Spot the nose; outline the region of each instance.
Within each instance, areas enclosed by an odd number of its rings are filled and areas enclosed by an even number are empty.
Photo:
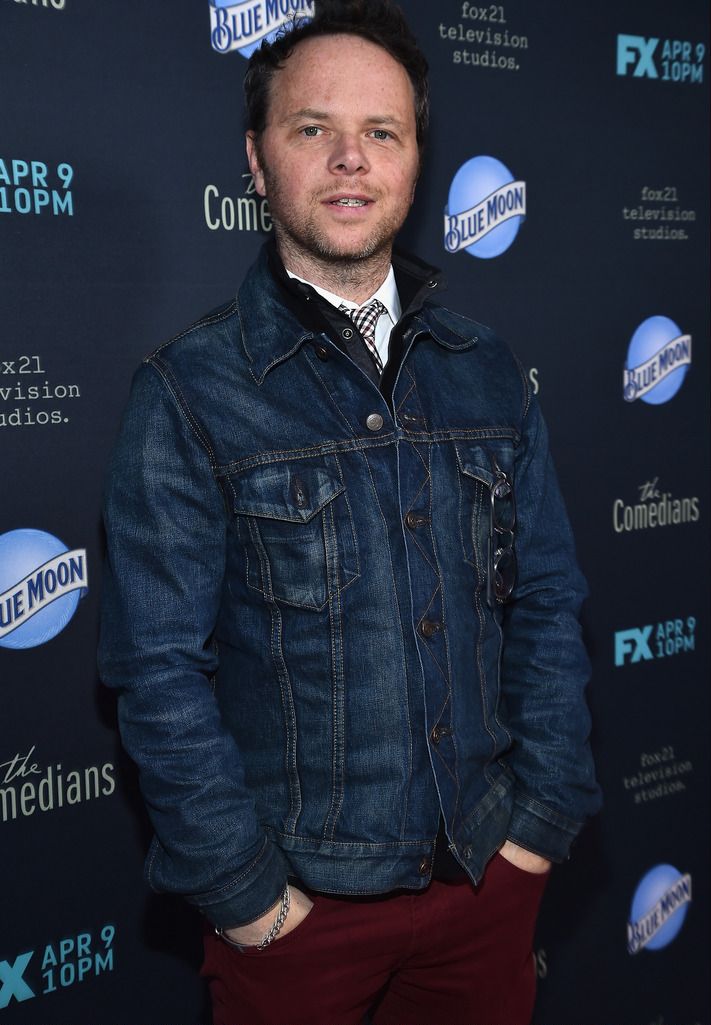
[[[365,151],[363,142],[359,136],[353,133],[342,133],[335,140],[329,158],[329,168],[333,173],[344,175],[363,174],[369,170],[369,162]]]

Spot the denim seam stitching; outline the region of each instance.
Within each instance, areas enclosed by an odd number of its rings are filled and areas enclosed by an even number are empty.
[[[233,298],[227,308],[221,312],[206,316],[164,342],[155,349],[152,353],[145,357],[143,362],[150,363],[154,357],[161,353],[166,348],[201,328],[211,326],[230,318],[237,310],[237,303]]]
[[[391,432],[378,438],[364,437],[340,441],[334,440],[322,442],[317,445],[293,449],[275,450],[216,465],[215,472],[218,477],[237,474],[254,467],[296,458],[320,458],[342,452],[358,451],[398,444],[399,438],[395,432]],[[427,444],[460,440],[484,440],[511,439],[516,445],[519,435],[509,428],[483,428],[468,430],[446,430],[426,432],[417,435],[408,431],[405,440],[413,444]]]
[[[286,741],[286,749],[284,755],[289,791],[289,810],[285,825],[285,830],[295,832],[302,805],[301,785],[298,775],[298,762],[297,757],[298,735],[295,707],[289,672],[283,650],[283,616],[275,601],[271,605],[272,628],[271,651],[280,687],[282,706],[285,719]]]
[[[515,804],[521,809],[530,813],[550,825],[553,825],[574,833],[580,829],[581,823],[560,814],[553,809],[534,798],[530,797],[524,792],[518,792]]]
[[[295,342],[288,351],[281,353],[264,366],[258,375],[252,366],[249,367],[249,371],[257,386],[261,387],[269,371],[277,365],[286,361],[297,353],[304,343],[314,338],[314,332],[307,332],[297,338]],[[243,334],[243,345],[252,363],[253,361],[245,344]]]
[[[243,349],[247,357],[249,364],[249,372],[257,385],[261,386],[268,372],[277,364],[287,359],[297,351],[306,340],[314,337],[314,333],[308,331],[299,337],[290,350],[276,357],[262,369],[261,375],[257,375],[252,365],[256,361],[247,345],[246,338],[246,334],[239,301],[235,300],[235,312],[239,321],[240,337]]]
[[[247,583],[251,590],[261,595],[268,601],[273,601],[292,608],[301,609],[305,609],[312,612],[322,612],[331,603],[333,596],[329,595],[321,606],[296,602],[295,600],[286,598],[266,592],[260,587],[247,580]],[[350,588],[359,578],[359,574],[342,586],[341,593]]]
[[[360,553],[360,548],[355,527],[355,521],[348,493],[348,489],[344,488],[342,494],[345,500],[347,506],[350,526],[350,531],[353,539],[353,543],[355,558],[355,577],[339,588],[343,591],[352,583],[361,576]]]
[[[383,512],[368,457],[368,452],[364,448],[362,455],[370,479],[372,491],[384,529],[384,536],[387,546],[388,559],[393,587],[393,591],[397,612],[397,620],[400,626],[400,639],[403,656],[402,664],[405,669],[407,664],[403,617],[395,584],[396,578],[393,562],[392,548],[387,533],[387,522]],[[408,762],[407,789],[405,794],[401,828],[401,834],[404,830],[409,810],[409,793],[413,772],[412,729],[409,702],[409,694],[406,686],[406,706],[405,711],[407,722],[407,740]],[[400,469],[399,464],[400,452],[399,445],[395,447],[398,466],[398,504],[400,500],[399,488],[400,484]],[[406,550],[405,537],[402,542]]]
[[[162,379],[166,388],[173,398],[176,405],[190,429],[200,444],[207,452],[211,468],[214,475],[216,468],[216,459],[207,434],[192,413],[177,381],[174,377],[169,367],[159,358],[154,359],[151,357],[149,363]]]
[[[529,410],[531,402],[531,386],[522,364],[520,360],[515,353],[512,353],[522,384],[522,405],[520,417],[522,429],[523,433],[523,425]]]
[[[281,643],[283,619],[275,599],[268,556],[257,524],[250,519],[248,523],[250,534],[258,556],[263,589],[268,588],[268,593],[262,590],[263,596],[270,609],[271,628],[270,633],[270,650],[280,689],[282,707],[286,720],[288,715],[285,698],[285,682],[289,689],[289,696],[292,698],[288,677],[288,673]],[[298,811],[293,815],[297,804],[300,811],[301,795],[297,777],[295,781],[289,767],[289,731],[287,722],[287,747],[285,754],[287,777],[289,784],[289,801],[290,807],[288,821],[294,816],[294,825],[298,816]],[[296,750],[294,741],[294,762],[296,765]]]
[[[207,900],[206,897],[214,898],[220,898],[225,894],[229,892],[234,892],[236,885],[240,883],[251,874],[253,873],[259,863],[267,852],[268,843],[266,838],[260,851],[250,863],[228,883],[216,890],[210,892],[204,896],[201,902],[202,906],[208,907],[219,902],[213,899]]]
[[[394,841],[375,842],[361,841],[356,842],[333,840],[326,841],[327,845],[339,848],[358,849],[365,848],[386,853],[391,850],[394,855],[402,846],[420,848],[433,844],[431,838],[424,838],[420,840],[406,840],[402,839]],[[301,844],[309,846],[319,846],[323,844],[323,839],[283,833],[271,827],[270,833],[277,837],[281,837],[291,841],[296,840]]]
[[[267,553],[257,524],[253,518],[248,518],[247,522],[250,538],[257,554],[258,565],[257,566],[261,582],[261,586],[252,585],[248,576],[247,581],[248,585],[262,594],[265,599],[270,602],[274,600],[271,577],[271,569],[269,565]]]
[[[313,611],[322,611],[330,602],[333,596],[327,588],[325,602],[318,604],[301,602],[275,594],[271,577],[269,572],[269,590],[265,590],[263,565],[268,565],[268,551],[257,522],[261,518],[244,510],[236,511],[237,500],[236,491],[232,482],[228,477],[228,481],[233,497],[233,513],[246,521],[250,537],[260,557],[260,569],[261,587],[251,580],[249,550],[245,544],[246,582],[250,588],[260,594],[268,601],[277,600],[292,607],[306,609]],[[344,591],[360,577],[360,558],[352,511],[347,495],[342,468],[334,453],[336,469],[341,486],[341,490],[332,495],[314,515],[321,515],[322,533],[324,529],[324,512],[332,506],[334,500],[342,495],[346,498],[350,531],[353,542],[356,565],[355,575],[340,587],[340,591]],[[275,518],[280,522],[295,522],[293,521]],[[259,538],[259,543],[255,540],[255,536]]]
[[[353,425],[336,401],[326,379],[320,371],[318,357],[313,357],[310,353],[306,353],[306,360],[313,374],[317,378],[328,398],[329,402],[335,410],[337,415],[345,424],[351,435],[355,435],[355,426],[361,427],[363,425],[356,421]],[[332,443],[341,446],[341,442]],[[327,340],[332,340],[326,335]]]
[[[430,485],[429,494],[430,501],[429,510],[431,545],[439,586],[442,622],[442,629],[447,669],[445,679],[447,694],[440,710],[437,721],[441,718],[447,705],[450,704],[451,711],[450,716],[452,723],[454,719],[454,704],[452,684],[452,669],[447,622],[444,580],[436,549],[434,533],[432,526],[433,519],[432,490]],[[452,772],[443,757],[438,751],[441,760],[454,780],[456,787],[454,806],[458,808],[461,785],[458,773],[458,762],[457,739],[456,734],[452,730],[451,737],[454,754],[454,771]],[[430,447],[428,471],[430,482],[432,478],[431,461],[433,451]]]
[[[410,378],[411,385],[398,408],[398,412],[402,409],[407,398],[414,393],[414,401],[420,414],[426,428],[429,429],[430,423],[428,418],[425,414],[418,392],[416,378],[412,371],[409,367],[405,366],[402,371]]]
[[[438,311],[442,311],[449,318],[465,321],[469,326],[475,324],[470,319],[442,305],[428,301],[426,301],[426,305],[432,310],[432,316],[447,330],[469,344],[470,347],[479,342],[479,335],[463,334],[456,328],[444,322],[442,318],[437,315]],[[425,321],[423,322],[427,324],[428,330],[432,331],[432,326]],[[437,338],[437,340],[446,345],[441,339]]]
[[[263,589],[268,588],[268,592],[262,590],[261,592],[270,609],[271,628],[270,633],[270,648],[272,659],[279,683],[283,712],[287,720],[289,714],[286,705],[284,688],[286,683],[289,688],[289,697],[293,700],[288,679],[288,673],[281,643],[282,615],[275,599],[268,556],[258,526],[252,519],[248,519],[248,528],[258,556]],[[290,822],[298,803],[299,810],[301,797],[298,778],[294,781],[289,764],[289,731],[287,722],[287,749],[285,753],[286,770],[289,783],[289,796],[290,808],[288,820]],[[294,743],[294,763],[296,763],[296,752]],[[294,824],[298,816],[298,810],[294,818]]]
[[[479,683],[482,708],[482,720],[485,728],[491,739],[493,755],[496,749],[496,738],[491,728],[487,711],[488,705],[486,694],[486,677],[483,664],[482,653],[482,641],[485,622],[484,609],[481,600],[481,592],[477,587],[474,594],[476,612],[479,623],[479,628],[477,632],[476,659],[479,672]],[[492,776],[487,762],[484,767],[484,776],[491,786],[495,782]],[[479,555],[477,543],[475,543],[474,550],[477,556]]]
[[[344,799],[345,777],[345,708],[342,618],[338,574],[338,558],[335,519],[331,505],[327,513],[330,519],[330,529],[324,532],[327,566],[332,566],[336,591],[329,606],[332,698],[332,788],[330,808],[324,824],[323,839],[332,839]],[[331,587],[330,571],[328,577],[329,591]],[[329,549],[333,550],[329,560]]]
[[[459,537],[462,550],[463,561],[469,565],[473,565],[474,561],[469,559],[465,542],[464,526],[464,522],[470,518],[466,516],[466,506],[462,484],[462,474],[458,465],[457,468],[456,479],[459,499],[458,506],[458,515]]]
[[[426,474],[426,476],[421,485],[413,497],[407,509],[407,513],[411,512],[419,499],[423,491],[428,490],[429,494],[429,500],[428,505],[430,516],[430,535],[431,533],[432,505],[431,502],[431,475],[429,467],[425,464],[419,452],[415,449],[416,454],[423,462]],[[437,569],[428,552],[417,535],[412,531],[410,535],[415,546],[433,573],[437,574]]]

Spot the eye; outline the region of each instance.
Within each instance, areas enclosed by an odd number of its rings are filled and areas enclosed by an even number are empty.
[[[369,134],[374,138],[379,141],[386,141],[392,138],[392,134],[388,131],[383,129],[375,129]]]
[[[309,125],[304,127],[300,130],[303,135],[310,138],[316,137],[321,133],[321,129],[314,125]]]

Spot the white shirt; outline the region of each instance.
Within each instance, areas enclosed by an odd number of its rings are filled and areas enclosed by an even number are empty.
[[[388,274],[378,290],[363,303],[359,304],[339,296],[287,270],[289,276],[309,285],[328,302],[337,308],[342,305],[351,310],[356,310],[377,298],[385,306],[387,313],[381,314],[376,324],[375,333],[375,344],[383,364],[387,364],[388,356],[389,340],[392,329],[400,318],[402,311],[393,268],[391,264]]]

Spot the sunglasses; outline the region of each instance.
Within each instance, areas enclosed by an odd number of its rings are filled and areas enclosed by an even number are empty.
[[[506,474],[496,466],[495,478],[490,487],[490,508],[489,561],[490,569],[488,585],[489,604],[494,597],[497,603],[505,603],[510,596],[516,583],[517,564],[514,546],[514,529],[516,521],[516,512],[513,488]]]

